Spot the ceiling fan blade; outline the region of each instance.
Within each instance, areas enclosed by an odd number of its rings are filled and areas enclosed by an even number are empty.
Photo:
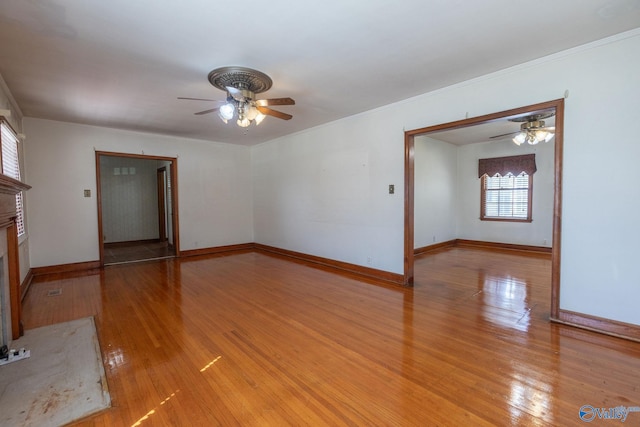
[[[197,98],[183,97],[179,97],[176,99],[187,100],[191,100],[204,101],[221,102],[225,102],[223,101],[216,100],[210,99]]]
[[[492,139],[501,138],[507,136],[515,135],[521,132],[522,131],[514,131],[516,132],[512,132],[504,134],[492,136],[489,138]]]
[[[489,139],[495,139],[518,134],[519,133],[523,131],[521,130],[517,131],[516,131],[504,134],[489,137],[491,138]],[[555,127],[552,126],[550,127],[535,128],[529,129],[532,131],[538,131],[555,132]]]
[[[282,98],[264,99],[256,100],[256,104],[259,106],[264,106],[285,105],[295,105],[295,101],[291,98],[287,97],[288,98]]]
[[[278,118],[285,120],[290,120],[293,116],[289,114],[283,113],[279,111],[274,110],[267,107],[257,105],[259,106],[256,107],[260,113]]]
[[[215,108],[206,110],[194,113],[196,115],[202,115],[207,114],[218,111],[219,109],[219,107],[217,107]]]

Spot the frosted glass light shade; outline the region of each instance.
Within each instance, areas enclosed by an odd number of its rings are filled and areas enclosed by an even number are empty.
[[[237,121],[238,126],[243,127],[248,127],[251,123],[251,122],[248,118],[244,117],[245,118],[239,119]]]
[[[235,106],[231,103],[226,103],[220,107],[219,112],[220,117],[224,120],[229,120],[234,117],[233,116],[235,111]]]
[[[525,132],[520,132],[513,138],[513,142],[517,145],[520,145],[524,143],[526,139],[526,135],[527,136]]]

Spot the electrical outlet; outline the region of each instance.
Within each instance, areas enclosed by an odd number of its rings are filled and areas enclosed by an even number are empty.
[[[84,197],[87,198],[91,197],[91,190],[89,189],[85,189],[84,192]]]

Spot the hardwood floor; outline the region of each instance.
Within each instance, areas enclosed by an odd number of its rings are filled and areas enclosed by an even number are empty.
[[[110,266],[94,275],[59,275],[36,278],[23,304],[26,329],[88,316],[95,316],[113,407],[77,425],[107,426],[212,425],[399,425],[410,426],[555,425],[583,425],[578,412],[583,405],[604,408],[640,406],[640,344],[548,322],[550,259],[513,253],[453,247],[416,258],[416,283],[412,289],[374,283],[256,252],[219,256],[207,256]],[[630,412],[626,422],[640,424],[640,413]],[[62,288],[61,296],[46,297],[48,290]]]

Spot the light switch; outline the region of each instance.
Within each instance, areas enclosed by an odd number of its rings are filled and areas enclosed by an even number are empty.
[[[91,190],[89,189],[85,189],[84,192],[84,197],[87,198],[91,197]]]
[[[389,194],[394,194],[395,190],[395,186],[392,184],[390,184],[389,187]]]

